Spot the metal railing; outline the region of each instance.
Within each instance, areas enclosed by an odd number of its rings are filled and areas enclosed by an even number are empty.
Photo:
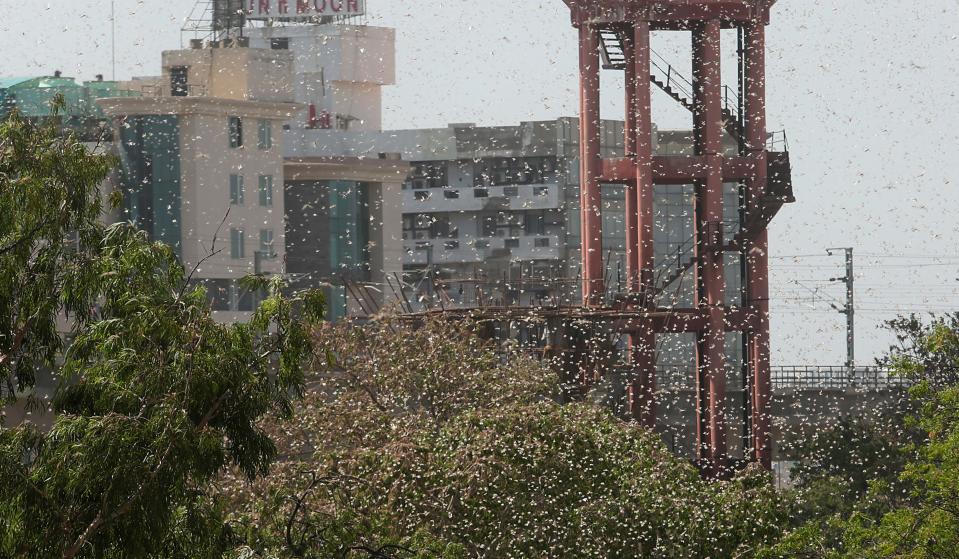
[[[857,367],[851,368],[844,366],[780,366],[771,368],[771,378],[773,389],[867,390],[880,390],[905,388],[913,384],[908,379],[891,374],[887,369],[875,367]]]
[[[785,130],[781,130],[779,131],[772,131],[768,133],[766,146],[768,151],[778,151],[789,152],[788,141]]]
[[[149,84],[141,86],[141,94],[145,97],[201,97],[207,95],[207,88],[205,85],[183,84],[177,85],[175,89],[169,84]]]

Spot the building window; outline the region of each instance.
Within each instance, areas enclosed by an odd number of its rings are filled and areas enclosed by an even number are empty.
[[[242,175],[232,174],[229,176],[230,194],[230,201],[231,205],[238,205],[242,206],[244,203],[244,183]]]
[[[171,68],[170,72],[171,90],[171,96],[179,97],[182,96],[188,96],[189,89],[188,86],[188,67],[184,66],[176,66]]]
[[[265,207],[272,207],[273,203],[273,176],[269,175],[259,175],[259,205]]]
[[[431,194],[429,191],[422,190],[424,191],[414,191],[414,196],[417,201],[425,201],[429,199]]]
[[[456,250],[460,248],[460,244],[459,241],[446,241],[444,244],[444,248],[447,250]]]
[[[274,233],[272,229],[260,229],[260,248],[261,258],[268,259],[275,257],[273,246],[274,238]]]
[[[547,237],[543,238],[536,238],[534,242],[534,247],[539,248],[548,248],[550,245],[550,239]]]
[[[282,37],[280,38],[272,38],[270,42],[271,49],[276,50],[289,50],[290,46],[290,39],[286,37]]]
[[[240,117],[234,116],[230,116],[228,120],[228,126],[229,144],[231,148],[240,148],[243,144],[243,140],[242,121]]]
[[[444,198],[449,199],[458,199],[460,196],[460,192],[457,190],[444,190]]]
[[[488,190],[484,188],[476,188],[473,190],[474,196],[474,198],[484,198],[488,197]]]
[[[413,164],[408,183],[412,189],[441,188],[448,186],[448,170],[446,162],[422,162]]]
[[[245,258],[244,241],[244,234],[243,229],[231,228],[230,233],[230,240],[231,258],[236,259],[240,259]]]
[[[515,238],[509,238],[504,240],[504,248],[510,249],[519,248],[519,239]]]
[[[518,188],[514,186],[508,186],[503,189],[504,196],[509,197],[518,197]]]
[[[260,119],[258,122],[258,149],[263,150],[268,150],[272,148],[272,124],[270,120],[264,119]]]
[[[486,240],[475,240],[474,243],[474,247],[477,249],[486,249],[490,247],[490,242]]]
[[[534,187],[533,192],[534,196],[544,197],[549,195],[549,187],[543,186],[538,187]]]

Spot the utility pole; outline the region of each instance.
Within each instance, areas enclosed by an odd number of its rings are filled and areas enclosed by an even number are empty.
[[[846,273],[845,277],[837,278],[830,278],[830,281],[840,281],[846,284],[846,306],[842,309],[836,309],[842,314],[846,314],[847,324],[847,365],[850,375],[854,372],[855,366],[855,355],[854,348],[855,344],[854,331],[854,318],[855,314],[854,299],[854,271],[853,248],[846,248],[837,248],[827,249],[827,254],[832,255],[834,251],[842,250],[845,254]]]

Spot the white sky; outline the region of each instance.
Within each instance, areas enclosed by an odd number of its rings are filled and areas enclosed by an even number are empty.
[[[822,281],[842,275],[842,257],[825,258],[824,247],[853,246],[857,251],[857,354],[862,365],[871,362],[892,339],[877,327],[882,321],[909,310],[959,310],[959,165],[959,117],[956,94],[959,84],[958,0],[779,0],[768,33],[768,98],[770,130],[788,130],[798,203],[785,207],[770,229],[773,256],[818,255],[814,257],[773,259],[773,364],[841,364],[845,358],[844,317],[831,310],[826,300],[843,297],[842,285]],[[576,88],[576,39],[562,0],[410,1],[368,0],[369,24],[397,27],[398,84],[385,92],[384,107],[386,128],[432,127],[458,121],[489,125],[576,115],[578,108]],[[110,3],[106,0],[50,0],[25,9],[13,0],[0,0],[0,76],[50,74],[57,68],[82,80],[111,74]],[[195,0],[117,0],[117,78],[158,73],[161,49],[180,48],[180,26]],[[654,95],[654,119],[662,129],[689,127],[689,116],[658,94]],[[654,47],[682,67],[688,67],[688,35],[654,36]],[[612,93],[603,100],[604,117],[621,118],[622,102],[616,74],[606,73],[604,84]],[[735,40],[729,36],[723,46],[731,57]],[[817,287],[825,294],[817,303],[809,301]]]

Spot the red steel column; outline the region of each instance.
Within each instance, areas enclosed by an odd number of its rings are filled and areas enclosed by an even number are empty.
[[[579,28],[580,42],[579,56],[580,60],[580,155],[580,186],[583,292],[583,304],[589,306],[601,304],[604,286],[600,176],[601,172],[600,145],[600,90],[599,35],[598,30],[584,22]]]
[[[747,284],[751,314],[756,317],[755,328],[750,336],[749,357],[753,375],[752,400],[752,418],[753,458],[767,468],[771,468],[770,408],[771,395],[769,323],[768,248],[768,236],[765,228],[747,241]],[[748,182],[748,214],[759,210],[759,204],[767,184],[765,61],[765,23],[761,18],[744,27],[745,87],[745,135],[747,155],[753,162],[753,175]]]
[[[634,68],[627,78],[635,80],[635,119],[636,209],[638,213],[638,267],[640,274],[640,291],[648,295],[645,300],[650,310],[656,304],[649,295],[654,288],[654,270],[655,266],[653,236],[654,229],[652,155],[653,140],[652,133],[650,74],[650,29],[648,21],[636,21],[633,28]],[[635,353],[640,395],[640,417],[642,424],[650,428],[655,427],[656,417],[655,390],[656,334],[651,321],[645,321],[635,335],[639,351]]]
[[[636,66],[633,49],[633,32],[631,28],[623,32],[623,49],[625,60],[625,108],[624,141],[624,157],[631,158],[635,161],[636,149],[636,89],[644,83],[636,79]],[[631,181],[626,184],[624,209],[626,238],[627,281],[628,291],[634,293],[639,292],[639,254],[638,219],[636,189],[636,183]]]
[[[711,19],[693,31],[693,65],[697,154],[705,157],[707,178],[698,184],[696,216],[697,250],[699,258],[700,282],[697,305],[707,316],[707,327],[700,335],[697,358],[708,395],[708,446],[705,457],[712,475],[721,475],[727,467],[727,453],[724,399],[726,393],[724,303],[725,289],[722,229],[723,207],[723,150],[721,99],[720,44],[720,21]]]

